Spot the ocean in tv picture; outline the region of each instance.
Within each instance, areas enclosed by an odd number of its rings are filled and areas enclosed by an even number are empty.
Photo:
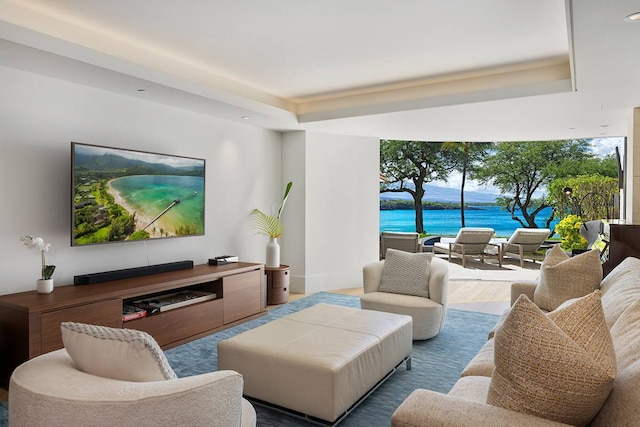
[[[522,227],[519,223],[511,218],[511,214],[498,206],[471,206],[472,209],[465,209],[465,227],[489,227],[494,229],[497,237],[510,237],[516,229]],[[448,210],[423,210],[425,232],[430,235],[447,236],[455,236],[461,226],[460,209],[452,209]],[[415,232],[415,214],[413,210],[380,210],[380,231]],[[545,220],[551,212],[551,208],[546,208],[536,216],[536,222],[541,229],[545,226]],[[549,227],[553,230],[558,221],[554,220]]]
[[[120,194],[131,209],[148,218],[153,218],[161,212],[175,200],[179,199],[180,203],[163,215],[160,223],[171,224],[171,229],[180,224],[197,224],[199,233],[203,233],[204,221],[204,178],[196,176],[139,175],[123,177],[113,180],[112,185]]]

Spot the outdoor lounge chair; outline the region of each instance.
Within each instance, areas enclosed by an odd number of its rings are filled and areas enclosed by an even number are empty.
[[[459,231],[454,241],[450,242],[435,242],[433,248],[433,253],[443,253],[448,254],[448,261],[451,261],[452,256],[458,257],[462,259],[463,268],[466,268],[466,257],[479,258],[483,263],[485,258],[496,258],[501,268],[502,264],[501,250],[500,245],[489,242],[495,233],[493,228],[482,228],[462,227]]]
[[[520,267],[524,267],[525,258],[531,259],[534,263],[536,259],[541,259],[545,257],[536,253],[542,244],[551,234],[550,229],[517,228],[507,242],[503,243],[501,249],[502,257],[508,256],[520,259]]]
[[[382,232],[380,238],[380,259],[385,259],[386,249],[391,248],[407,252],[416,253],[421,251],[419,233],[413,232]]]
[[[605,234],[609,234],[609,224],[601,220],[592,220],[583,223],[580,227],[579,232],[582,237],[587,241],[587,249],[591,249],[594,243],[599,239],[601,235]]]

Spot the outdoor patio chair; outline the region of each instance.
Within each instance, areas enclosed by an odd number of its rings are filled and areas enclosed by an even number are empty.
[[[433,253],[444,253],[448,255],[448,262],[454,256],[462,259],[463,268],[466,268],[466,258],[479,258],[482,263],[485,258],[497,258],[500,268],[502,264],[501,250],[500,245],[489,242],[495,233],[494,228],[484,228],[462,227],[459,231],[454,241],[450,242],[435,242],[433,248]]]
[[[507,242],[502,243],[501,253],[503,258],[506,256],[520,259],[520,267],[524,267],[525,258],[529,259],[533,262],[543,259],[544,255],[537,254],[536,252],[544,242],[551,234],[550,229],[517,228]]]
[[[587,241],[587,248],[591,249],[593,245],[598,239],[600,235],[609,233],[609,225],[601,220],[592,220],[583,223],[580,227],[579,232],[582,237]]]
[[[407,252],[416,253],[421,251],[420,244],[420,237],[418,232],[382,232],[380,239],[380,259],[384,259],[387,249],[391,248]]]

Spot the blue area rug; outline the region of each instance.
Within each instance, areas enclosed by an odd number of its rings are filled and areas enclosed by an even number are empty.
[[[444,329],[435,337],[426,341],[414,341],[412,352],[412,370],[407,371],[404,364],[384,383],[339,424],[345,427],[367,427],[390,424],[391,415],[407,396],[417,387],[447,393],[458,379],[463,369],[486,341],[488,333],[498,320],[499,316],[449,309]],[[283,316],[319,303],[325,303],[359,308],[359,298],[334,293],[322,292],[272,309],[268,315],[218,333],[166,351],[170,363],[179,377],[188,376],[216,370],[217,365],[217,343],[230,337]],[[259,426],[308,426],[313,424],[306,421],[263,406],[255,405]]]
[[[498,320],[498,316],[486,314],[449,309],[445,326],[439,335],[427,341],[415,341],[412,350],[412,370],[407,371],[404,364],[384,383],[339,424],[344,427],[368,427],[382,425],[389,425],[392,413],[414,389],[421,388],[447,393],[455,383],[466,365],[485,342],[488,333]],[[321,302],[359,308],[359,298],[350,296],[325,292],[321,292],[270,310],[268,315],[166,351],[167,358],[179,377],[190,376],[217,370],[217,343],[220,341],[278,318]],[[291,426],[308,426],[312,424],[302,419],[265,407],[256,405],[258,426],[280,427]],[[7,426],[7,402],[0,402],[0,426]]]

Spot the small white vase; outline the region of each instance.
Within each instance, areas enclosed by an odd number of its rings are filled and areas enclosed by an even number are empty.
[[[53,292],[54,286],[54,280],[52,279],[38,279],[37,282],[37,292],[41,294],[48,294]]]
[[[280,247],[277,238],[270,238],[270,239],[266,247],[266,267],[271,268],[278,268],[280,265]]]

